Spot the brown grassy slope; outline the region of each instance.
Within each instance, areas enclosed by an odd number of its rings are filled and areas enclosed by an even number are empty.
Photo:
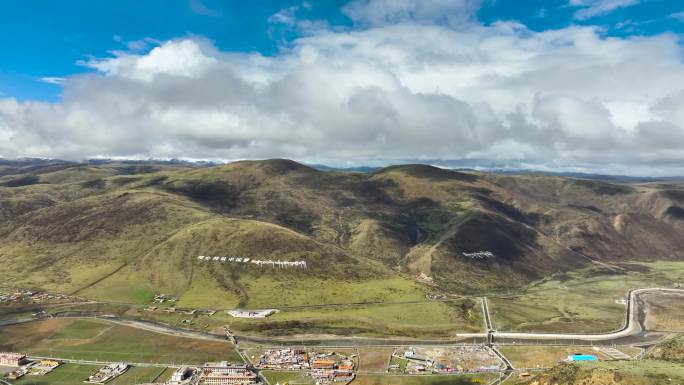
[[[623,371],[614,370],[599,368],[589,368],[578,365],[568,364],[563,364],[554,368],[548,372],[536,375],[532,380],[526,381],[518,381],[517,384],[543,385],[644,385],[653,385],[658,382],[653,382],[649,379],[640,375]]]
[[[5,222],[0,228],[0,235],[4,241],[0,245],[0,257],[4,262],[0,267],[3,272],[16,277],[19,282],[33,282],[37,284],[74,289],[95,278],[87,274],[80,278],[72,273],[82,273],[86,269],[104,269],[100,274],[136,260],[184,226],[207,219],[211,216],[192,204],[171,196],[147,192],[112,192],[79,199],[65,203],[59,203],[24,214],[9,222]]]
[[[541,231],[552,236],[563,244],[597,259],[681,259],[684,255],[681,251],[684,241],[681,233],[684,228],[684,216],[679,215],[681,207],[684,207],[684,191],[681,185],[662,185],[658,184],[628,185],[554,177],[527,176],[507,177],[488,175],[489,179],[505,188],[512,202],[525,210],[536,212],[542,219],[538,227]]]
[[[611,263],[627,259],[681,259],[684,242],[684,190],[678,185],[627,185],[545,176],[505,176],[475,172],[456,172],[423,165],[392,166],[373,173],[321,172],[289,160],[246,161],[206,168],[147,166],[119,164],[90,166],[68,164],[14,168],[3,165],[0,192],[1,239],[0,256],[5,262],[0,270],[17,273],[26,281],[76,287],[92,278],[73,273],[75,266],[87,265],[103,274],[127,262],[151,285],[175,288],[188,285],[188,258],[209,253],[308,259],[314,275],[324,271],[333,278],[424,272],[434,277],[439,285],[457,290],[518,286],[551,273],[574,268],[594,259]],[[233,272],[207,271],[207,275],[229,288]],[[492,251],[496,257],[489,260],[472,260],[463,256],[463,252]]]
[[[554,177],[507,177],[478,173],[449,171],[422,165],[393,166],[371,174],[319,172],[285,159],[255,162],[239,162],[218,168],[194,170],[169,181],[159,188],[171,189],[228,215],[259,219],[277,223],[309,235],[318,240],[344,249],[360,257],[378,259],[391,266],[402,265],[406,269],[434,274],[443,283],[453,283],[456,277],[460,284],[467,287],[472,280],[490,281],[487,275],[491,270],[505,278],[503,285],[517,284],[555,270],[571,268],[587,262],[587,258],[613,260],[632,258],[680,258],[679,250],[683,240],[679,234],[682,224],[676,213],[678,186],[632,186]],[[498,258],[491,261],[471,261],[463,258],[462,252],[493,250]]]

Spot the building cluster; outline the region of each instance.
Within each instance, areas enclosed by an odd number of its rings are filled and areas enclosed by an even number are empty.
[[[196,309],[186,308],[168,307],[164,307],[160,308],[156,306],[148,306],[142,310],[150,312],[161,311],[168,313],[191,315],[201,316],[203,315],[207,316],[211,316],[215,314],[217,310],[211,309]]]
[[[275,309],[251,310],[236,309],[230,310],[225,312],[229,315],[236,318],[265,318],[272,315],[277,313],[279,310]]]
[[[197,385],[201,384],[222,385],[253,385],[259,383],[259,377],[249,366],[241,364],[234,364],[224,361],[220,362],[210,362],[198,367],[184,366],[176,369],[169,380],[163,383],[145,384],[143,385]]]
[[[200,316],[202,315],[211,316],[215,314],[217,310],[211,309],[178,308],[175,305],[177,298],[169,296],[165,294],[155,294],[152,304],[142,310],[150,312],[161,311],[168,313],[172,313],[190,315]],[[162,305],[166,303],[169,305]],[[164,306],[157,306],[158,304]]]
[[[103,384],[108,382],[118,377],[127,371],[131,367],[128,363],[121,362],[117,363],[113,363],[105,366],[101,368],[96,372],[88,377],[88,378],[85,382],[89,383],[98,384]]]
[[[29,362],[25,354],[8,352],[0,352],[0,366],[12,367],[17,369],[7,374],[7,378],[12,379],[17,379],[22,377],[29,371],[25,365]]]
[[[61,362],[54,360],[46,359],[45,359],[32,363],[29,368],[29,375],[45,375],[51,372],[55,369],[61,365]]]
[[[494,256],[493,252],[487,251],[483,251],[479,252],[475,252],[471,253],[462,252],[463,256],[464,256],[471,259],[486,259],[493,258]]]
[[[59,361],[46,359],[38,361],[29,360],[26,355],[22,353],[4,352],[0,352],[0,366],[17,368],[7,374],[8,379],[17,380],[25,375],[44,375],[49,373],[62,364]]]
[[[21,353],[5,352],[0,352],[0,366],[19,367],[28,362],[26,355]]]
[[[258,381],[258,376],[247,365],[241,364],[233,364],[223,361],[221,362],[213,362],[205,363],[200,369],[200,383],[204,384],[219,385],[247,385],[256,384]]]
[[[166,302],[174,302],[174,304],[177,300],[177,298],[168,296],[164,294],[155,294],[153,301],[153,303],[158,304],[162,304]]]
[[[306,269],[307,265],[306,261],[293,261],[271,260],[254,259],[247,257],[225,256],[199,256],[196,258],[200,261],[206,261],[224,263],[239,263],[255,265],[261,267],[263,266],[285,268],[301,268]]]
[[[192,385],[199,383],[200,370],[196,368],[185,366],[179,368],[174,372],[169,380],[165,385]]]
[[[321,384],[330,384],[334,382],[349,382],[355,378],[355,363],[353,357],[338,353],[332,352],[328,353],[310,352],[304,349],[288,348],[283,349],[267,349],[260,355],[255,365],[258,369],[285,370],[303,370],[309,376]]]
[[[54,294],[41,291],[35,291],[27,289],[17,289],[0,292],[0,303],[42,303],[50,301],[71,299],[69,296],[62,294]]]
[[[168,381],[151,385],[198,385],[202,384],[213,385],[253,385],[259,383],[259,377],[250,366],[242,364],[233,364],[222,360],[222,362],[209,362],[197,367],[185,366],[177,369]],[[60,361],[45,359],[38,361],[29,361],[25,354],[4,352],[0,356],[0,366],[17,368],[6,375],[8,379],[15,380],[27,375],[45,375],[61,365]],[[100,368],[82,382],[93,384],[103,384],[111,382],[128,371],[131,367],[129,363],[120,362],[109,364]]]
[[[411,374],[424,374],[467,373],[478,372],[497,371],[501,369],[502,364],[494,352],[485,346],[467,346],[443,348],[404,348],[395,350],[392,357],[406,361],[404,372]],[[393,363],[389,366],[390,371],[397,371],[402,369],[397,360],[393,359]]]

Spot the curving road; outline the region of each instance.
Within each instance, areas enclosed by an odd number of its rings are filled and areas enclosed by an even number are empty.
[[[568,340],[591,341],[606,341],[639,334],[642,330],[639,320],[639,312],[637,296],[646,292],[675,293],[684,293],[684,289],[652,288],[632,289],[628,295],[627,308],[624,325],[621,329],[612,332],[602,333],[551,333],[529,332],[502,332],[491,330],[481,333],[461,333],[456,335],[457,339],[441,339],[437,340],[401,338],[393,339],[365,337],[344,337],[332,335],[327,336],[271,337],[243,335],[235,335],[238,340],[259,343],[285,344],[338,345],[362,345],[366,346],[379,345],[418,345],[445,345],[457,343],[463,343],[467,340],[483,342],[491,338],[495,339],[534,340]],[[189,330],[154,322],[128,319],[109,316],[87,315],[73,315],[74,318],[95,318],[123,325],[154,332],[195,339],[212,340],[225,340],[224,336],[203,332]],[[35,319],[0,321],[0,327],[17,323],[34,321]],[[489,317],[486,300],[483,300],[483,311],[486,311],[485,321],[491,329],[491,317]]]
[[[612,332],[604,333],[580,333],[576,334],[566,333],[538,333],[516,332],[499,332],[495,331],[491,333],[494,338],[505,339],[532,339],[536,340],[553,339],[568,339],[588,341],[600,341],[611,340],[634,335],[640,333],[642,330],[638,317],[639,311],[637,300],[637,296],[646,292],[667,293],[684,293],[684,289],[652,288],[645,288],[641,289],[634,289],[630,291],[628,295],[626,316],[624,326],[620,329]]]
[[[484,322],[489,330],[479,333],[460,333],[455,335],[460,341],[452,339],[430,340],[394,340],[353,337],[347,337],[331,336],[327,338],[276,337],[272,338],[256,336],[247,336],[235,335],[239,340],[262,343],[267,343],[270,339],[271,343],[322,344],[331,343],[335,344],[346,345],[354,342],[360,345],[372,345],[377,341],[384,341],[379,345],[398,344],[451,344],[467,340],[495,342],[497,340],[565,340],[588,341],[608,341],[639,334],[642,330],[639,320],[639,311],[637,299],[639,295],[647,292],[674,293],[684,294],[684,289],[654,288],[631,289],[628,294],[627,307],[623,327],[615,331],[603,333],[554,333],[532,332],[502,332],[494,330],[486,299],[482,300]]]

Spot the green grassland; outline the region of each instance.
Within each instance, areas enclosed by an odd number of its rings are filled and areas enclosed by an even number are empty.
[[[293,280],[261,277],[263,278],[244,282],[249,297],[248,308],[262,308],[286,306],[330,304],[342,304],[366,302],[395,302],[424,300],[426,290],[414,281],[399,277],[383,279],[373,279],[358,281],[314,278]]]
[[[587,268],[558,275],[531,285],[523,290],[519,294],[490,298],[490,310],[495,328],[502,331],[585,332],[611,331],[619,328],[623,325],[626,306],[614,302],[618,299],[624,298],[630,289],[644,287],[671,287],[675,283],[684,281],[684,262],[666,261],[657,262],[635,262],[625,265],[625,271],[617,271],[600,268]]]
[[[342,335],[371,336],[393,335],[397,336],[428,337],[450,336],[463,331],[478,331],[481,327],[481,312],[475,301],[465,299],[449,302],[423,302],[400,304],[381,304],[285,309],[276,314],[265,319],[238,319],[222,314],[217,314],[215,319],[224,319],[234,330],[249,334],[285,335],[290,334],[331,333]]]
[[[142,312],[141,308],[131,307],[121,313],[105,305],[94,305],[102,311],[154,320],[178,326],[197,328],[201,330],[219,330],[222,325],[229,324],[238,333],[273,335],[287,335],[309,333],[333,333],[347,335],[433,337],[450,336],[458,332],[481,330],[482,317],[477,302],[472,300],[448,302],[425,301],[425,289],[414,282],[403,278],[393,278],[353,281],[326,281],[315,277],[292,281],[260,277],[243,287],[249,298],[248,308],[283,308],[278,314],[265,319],[235,319],[220,311],[214,317],[191,317],[161,312]],[[494,325],[498,330],[595,332],[612,330],[621,326],[626,306],[615,303],[616,299],[623,298],[629,289],[637,287],[670,286],[674,283],[684,281],[684,262],[634,262],[625,266],[625,271],[607,271],[602,268],[588,268],[566,273],[534,283],[513,295],[495,294],[489,298]],[[207,288],[204,295],[212,297],[215,305],[235,305],[235,298],[221,302],[222,288],[214,286],[216,293]],[[417,301],[405,304],[375,304],[321,307],[307,307],[323,303],[348,304],[352,302],[372,302]],[[192,293],[198,296],[197,300],[180,298],[179,306],[200,307],[202,289]],[[182,325],[180,320],[193,318],[193,326]],[[81,309],[94,309],[89,305]],[[200,280],[205,283],[214,281]]]
[[[195,364],[213,360],[241,361],[231,343],[219,341],[208,341],[191,339],[150,332],[94,320],[54,319],[4,327],[0,331],[0,350],[15,351],[24,351],[33,355],[72,359],[82,359],[112,361],[175,363]],[[86,330],[82,336],[81,330]]]
[[[143,305],[132,305],[96,303],[60,307],[50,311],[63,311],[111,314],[127,318],[147,320],[183,328],[220,333],[224,325],[229,325],[231,329],[239,334],[286,335],[324,333],[336,333],[342,335],[371,336],[375,337],[390,336],[426,337],[436,338],[452,336],[463,331],[479,331],[482,327],[481,309],[478,301],[467,299],[454,300],[445,302],[422,299],[422,302],[393,304],[338,305],[323,307],[301,307],[285,308],[274,315],[263,319],[249,319],[233,318],[224,311],[219,311],[212,316],[169,313],[159,309],[155,311],[145,311]],[[182,323],[188,319],[192,320],[192,324]]]
[[[138,308],[133,308],[122,315],[159,321],[177,326],[189,327],[181,324],[182,319],[192,318],[195,326],[211,331],[225,324],[230,324],[231,328],[239,332],[276,335],[319,332],[345,334],[425,336],[448,336],[464,330],[477,332],[481,327],[482,312],[473,300],[462,300],[447,302],[428,302],[425,297],[426,290],[408,279],[394,278],[353,281],[324,280],[314,277],[290,281],[286,280],[260,278],[245,284],[244,289],[250,299],[245,308],[271,308],[282,309],[279,313],[266,319],[235,319],[220,311],[214,317],[189,317],[184,315],[170,314],[161,311],[145,312]],[[180,297],[177,307],[198,307],[209,304],[220,305],[213,309],[230,309],[236,307],[235,298],[228,295],[219,287],[205,284],[211,280],[203,280],[205,291],[191,290],[190,297],[184,295]],[[311,307],[322,304],[336,304],[341,306]],[[93,309],[93,306],[81,306],[80,310]],[[394,302],[412,302],[416,303],[390,304]],[[369,303],[365,305],[350,305],[353,303]],[[424,319],[431,319],[427,325]],[[204,298],[213,298],[210,302]]]

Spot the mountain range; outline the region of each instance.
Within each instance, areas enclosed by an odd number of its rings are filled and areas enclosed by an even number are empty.
[[[132,299],[163,291],[181,297],[198,287],[206,293],[235,296],[239,304],[249,304],[249,285],[262,279],[362,281],[396,277],[423,282],[448,292],[469,293],[515,288],[545,277],[592,264],[606,272],[633,268],[629,260],[681,260],[684,256],[684,186],[675,180],[655,181],[603,180],[530,173],[512,174],[443,169],[421,164],[399,165],[359,172],[317,169],[290,160],[274,159],[198,167],[184,162],[132,162],[110,161],[77,163],[48,160],[2,161],[0,167],[0,273],[16,286],[40,287],[69,293]],[[254,259],[307,262],[307,269],[270,269],[249,265],[198,263],[199,255],[239,256]]]

